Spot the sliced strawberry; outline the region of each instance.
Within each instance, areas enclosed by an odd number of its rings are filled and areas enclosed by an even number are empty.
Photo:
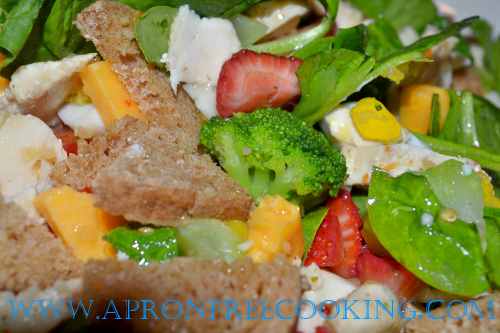
[[[68,154],[77,154],[78,147],[77,144],[77,139],[72,129],[66,126],[62,125],[58,125],[57,127],[53,128],[53,131],[57,138],[61,140],[64,149],[67,153]]]
[[[358,277],[361,282],[371,281],[383,284],[390,288],[400,297],[406,299],[410,299],[415,296],[418,292],[425,285],[400,264],[393,259],[384,257],[385,258],[374,256],[368,249],[364,249],[358,259],[357,265]]]
[[[362,248],[362,240],[360,230],[362,222],[358,209],[352,200],[350,193],[345,190],[341,190],[336,198],[332,199],[328,204],[329,210],[327,215],[316,235],[310,250],[305,261],[305,266],[315,262],[319,267],[331,269],[335,273],[346,278],[351,278],[356,276],[356,263]]]
[[[315,328],[315,333],[332,333],[332,331],[326,326],[319,326]]]
[[[305,266],[315,263],[322,268],[332,268],[340,264],[343,258],[340,225],[337,218],[332,210],[330,209],[315,235],[315,238],[304,262]]]
[[[217,91],[217,111],[223,117],[229,117],[238,112],[250,112],[256,109],[266,107],[281,107],[300,96],[300,87],[296,72],[301,64],[301,60],[291,57],[283,57],[266,54],[260,54],[247,50],[242,50],[231,57],[223,66],[218,80]]]

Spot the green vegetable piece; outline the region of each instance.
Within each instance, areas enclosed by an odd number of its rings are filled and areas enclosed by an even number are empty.
[[[243,15],[238,15],[231,20],[235,29],[239,39],[243,48],[250,46],[259,40],[266,35],[268,29],[267,26],[255,20]]]
[[[183,256],[195,257],[205,259],[222,259],[227,262],[231,262],[237,259],[243,255],[242,251],[239,247],[244,240],[240,239],[238,235],[233,232],[230,227],[220,221],[211,219],[201,219],[199,220],[193,220],[188,224],[178,228],[178,238],[180,250]]]
[[[490,208],[485,211],[486,228],[486,232],[487,248],[485,256],[486,256],[486,260],[489,270],[488,276],[490,280],[495,286],[496,288],[500,288],[500,260],[499,262],[500,254],[500,209],[494,209]]]
[[[160,228],[156,229],[150,228],[133,229],[126,227],[119,227],[114,229],[103,238],[114,246],[114,248],[124,253],[130,258],[142,265],[147,265],[153,262],[162,262],[179,255],[175,229],[171,228]]]
[[[302,220],[302,226],[305,244],[304,250],[304,256],[308,256],[307,255],[316,235],[317,231],[325,218],[328,212],[328,208],[322,207],[315,211],[307,214]]]
[[[352,3],[362,11],[364,15],[370,18],[376,19],[381,17],[392,23],[398,30],[408,26],[412,27],[418,32],[423,32],[427,25],[432,24],[438,19],[438,12],[432,0],[407,0],[403,1],[399,0],[351,0]]]
[[[368,198],[367,196],[355,195],[356,196],[352,196],[352,199],[356,206],[357,206],[359,213],[360,216],[363,217],[367,214],[368,208]]]
[[[485,88],[495,91],[500,94],[500,36],[494,36],[493,29],[489,23],[484,20],[479,20],[472,25],[472,28],[477,39],[484,52],[482,61],[484,66],[481,68],[476,68],[480,74],[482,83]]]
[[[449,160],[422,173],[426,178],[432,190],[439,200],[441,204],[448,208],[454,209],[458,214],[458,218],[466,222],[473,223],[478,223],[482,222],[484,205],[483,201],[481,180],[478,174],[474,172],[471,166],[464,165],[463,163],[455,160]]]
[[[62,58],[75,53],[82,49],[87,44],[74,23],[74,22],[78,13],[95,1],[93,0],[56,0],[53,5],[44,26],[43,39],[43,43],[52,54],[59,58]]]
[[[431,113],[430,122],[429,135],[433,137],[437,137],[439,136],[440,128],[440,113],[441,115],[439,100],[439,95],[437,94],[433,94],[432,98],[432,102]]]
[[[139,45],[147,61],[161,67],[166,65],[160,62],[162,55],[168,52],[171,27],[177,14],[177,10],[178,9],[166,6],[160,6],[149,9],[137,22],[135,28],[135,34]]]
[[[486,292],[490,287],[486,276],[487,270],[480,245],[480,241],[474,226],[459,220],[452,223],[441,220],[439,216],[443,208],[424,176],[407,173],[394,179],[384,172],[377,170],[373,173],[369,193],[370,203],[368,210],[371,227],[377,238],[385,249],[399,262],[411,272],[426,283],[435,288],[452,294],[471,297]]]
[[[5,54],[6,58],[3,62],[0,63],[0,69],[5,67],[15,60],[22,50],[28,39],[34,27],[35,21],[36,21],[44,3],[44,0],[19,0],[10,11],[0,29],[0,46],[1,52]]]
[[[403,45],[400,39],[397,31],[391,23],[384,19],[378,19],[373,23],[369,25],[368,24],[366,40],[366,54],[373,57],[378,60],[382,59],[387,56],[403,48]]]
[[[413,133],[418,139],[426,144],[433,150],[442,154],[468,158],[475,161],[485,168],[495,171],[500,172],[500,155],[490,153],[488,151],[473,147],[470,147],[441,139],[427,136],[416,133]]]
[[[290,53],[295,50],[299,50],[311,42],[326,35],[331,29],[332,25],[332,21],[329,17],[325,17],[319,25],[309,30],[276,40],[264,43],[258,44],[248,47],[250,50],[261,53],[268,53],[278,55],[285,55]]]
[[[477,136],[481,149],[500,155],[500,109],[487,100],[478,96],[474,96],[474,106],[475,124]]]
[[[207,148],[208,152],[218,160],[226,172],[252,195],[257,200],[265,194],[280,195],[288,200],[307,206],[316,204],[329,192],[334,196],[344,181],[346,173],[345,161],[342,155],[328,140],[324,134],[310,127],[289,113],[279,109],[261,109],[250,113],[240,113],[229,119],[212,118],[202,127],[200,140],[201,144]]]

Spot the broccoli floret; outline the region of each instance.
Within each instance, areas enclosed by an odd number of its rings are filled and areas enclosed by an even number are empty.
[[[237,114],[229,119],[213,118],[202,127],[201,134],[201,142],[212,156],[216,158],[227,173],[251,194],[255,200],[267,194],[278,194],[289,200],[302,204],[309,203],[323,196],[329,191],[331,195],[335,195],[346,178],[346,166],[344,157],[328,140],[324,134],[307,125],[302,121],[291,114],[280,109],[261,109],[254,112]]]

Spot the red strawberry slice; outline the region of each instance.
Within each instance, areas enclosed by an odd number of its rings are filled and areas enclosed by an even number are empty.
[[[77,154],[78,147],[77,143],[77,139],[72,129],[66,126],[62,125],[58,125],[57,127],[53,128],[53,131],[56,137],[61,140],[63,147],[67,154]]]
[[[329,210],[327,215],[316,235],[310,250],[305,261],[306,266],[314,262],[320,267],[324,268],[328,268],[338,275],[347,278],[351,278],[356,276],[356,263],[362,248],[362,239],[360,229],[362,225],[362,221],[358,209],[352,200],[350,193],[345,190],[341,190],[336,198],[332,199],[328,204]]]
[[[217,91],[217,111],[223,117],[229,117],[238,112],[251,112],[258,108],[269,107],[280,107],[296,99],[300,94],[300,87],[296,72],[301,64],[301,60],[291,57],[282,57],[269,54],[261,54],[246,50],[242,50],[231,57],[223,66],[218,80]]]
[[[406,299],[410,299],[416,295],[422,288],[424,284],[408,271],[400,264],[391,258],[385,257],[384,258],[373,255],[368,249],[363,249],[362,254],[359,256],[357,264],[358,277],[361,282],[371,281],[383,284],[390,288],[400,297]]]

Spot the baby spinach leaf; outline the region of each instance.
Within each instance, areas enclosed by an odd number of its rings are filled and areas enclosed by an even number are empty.
[[[305,244],[304,250],[304,255],[307,255],[312,244],[314,240],[316,233],[326,216],[328,212],[328,208],[322,207],[315,211],[307,214],[302,220],[302,226]]]
[[[147,61],[161,67],[165,66],[160,61],[163,54],[168,52],[171,26],[174,21],[177,14],[177,10],[178,9],[166,6],[160,6],[149,9],[137,22],[135,28],[135,34],[139,45]]]
[[[39,14],[45,1],[43,0],[19,0],[16,5],[13,6],[7,15],[4,22],[1,27],[0,32],[0,48],[7,58],[0,64],[0,68],[4,68],[16,59],[19,54],[22,50],[32,31]]]
[[[487,278],[487,270],[480,245],[480,241],[474,226],[459,220],[452,223],[441,220],[439,216],[443,207],[434,193],[425,177],[410,173],[394,178],[383,172],[377,170],[373,173],[369,192],[370,204],[368,210],[371,226],[377,238],[387,251],[400,263],[419,278],[434,288],[450,293],[463,296],[475,296],[487,291],[490,287]],[[431,223],[422,223],[424,213],[431,218]]]
[[[333,49],[327,50],[306,59],[298,70],[298,74],[302,95],[300,102],[292,112],[307,123],[313,125],[351,95],[358,91],[364,86],[380,76],[384,76],[392,70],[405,63],[415,61],[427,61],[424,52],[446,39],[458,33],[477,19],[473,17],[453,24],[443,31],[437,34],[423,38],[407,47],[384,52],[386,55],[378,61],[359,52],[343,49]]]
[[[382,59],[387,56],[403,48],[403,45],[397,32],[390,22],[384,19],[378,19],[367,27],[366,45],[366,54],[373,57],[378,60]]]
[[[78,13],[95,1],[93,0],[56,0],[53,5],[44,27],[43,38],[43,43],[51,52],[53,54],[59,58],[62,58],[74,53],[85,46],[86,42],[75,25],[74,22]]]
[[[104,237],[105,240],[112,244],[114,248],[124,253],[130,258],[142,265],[147,265],[152,262],[162,262],[168,259],[179,255],[176,233],[175,229],[171,228],[165,228],[138,230],[125,227],[120,227],[113,230]]]

